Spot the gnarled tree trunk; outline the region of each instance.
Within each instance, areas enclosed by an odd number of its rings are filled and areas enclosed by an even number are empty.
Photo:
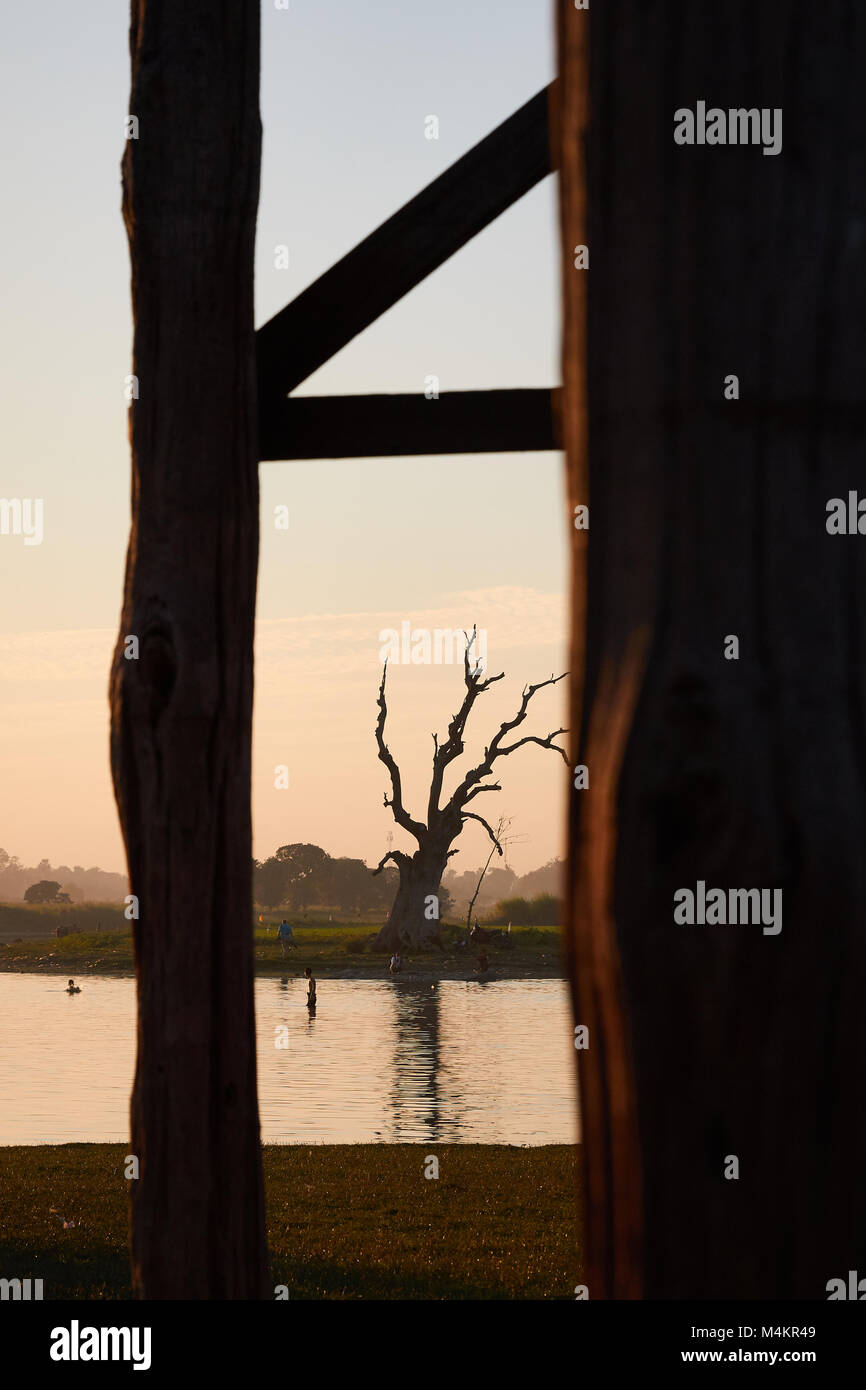
[[[260,150],[258,105],[259,7],[255,0],[216,5],[195,0],[176,5],[133,0],[131,29],[132,87],[130,112],[139,122],[123,163],[124,213],[131,249],[136,395],[131,410],[133,511],[122,619],[111,682],[112,766],[138,919],[134,925],[138,999],[138,1052],[132,1104],[132,1151],[140,1160],[140,1177],[132,1182],[133,1290],[146,1299],[253,1298],[264,1296],[267,1268],[256,1080],[251,913],[250,749],[253,633],[258,539],[258,492],[252,287]]]
[[[408,946],[422,947],[438,936],[440,928],[438,905],[438,894],[448,857],[448,844],[442,848],[431,847],[417,850],[413,855],[401,854],[395,857],[399,874],[398,889],[386,922],[376,939],[377,949],[393,950]]]

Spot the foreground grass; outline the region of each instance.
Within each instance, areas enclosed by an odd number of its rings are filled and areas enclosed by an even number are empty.
[[[257,927],[253,935],[256,973],[266,975],[298,974],[308,965],[315,973],[327,978],[338,974],[375,977],[387,974],[389,953],[370,951],[370,939],[377,930],[376,926],[338,923],[295,927],[296,948],[284,957],[272,927]],[[134,965],[131,927],[120,931],[82,932],[58,938],[38,936],[0,944],[0,970],[55,970],[72,974],[86,970],[114,973],[133,973]],[[504,952],[491,947],[486,949],[495,974],[505,977],[557,975],[561,974],[559,930],[554,927],[515,927],[512,931],[513,949]],[[472,973],[477,950],[458,951],[453,944],[454,937],[463,938],[464,930],[443,929],[446,951],[432,950],[406,958],[406,971],[438,978]]]
[[[263,1151],[272,1285],[286,1284],[291,1299],[566,1299],[581,1280],[578,1238],[579,1149],[569,1146],[518,1148],[502,1145],[403,1145],[266,1146]],[[129,1299],[128,1184],[123,1176],[125,1145],[75,1144],[54,1146],[0,1148],[0,1278],[43,1278],[45,1299]],[[427,1154],[439,1158],[439,1179],[423,1177]],[[76,1223],[64,1230],[63,1219]]]

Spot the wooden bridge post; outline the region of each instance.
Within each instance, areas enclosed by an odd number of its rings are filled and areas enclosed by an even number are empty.
[[[123,205],[131,252],[134,346],[130,432],[132,451],[132,521],[123,609],[111,680],[112,766],[131,879],[138,995],[138,1051],[132,1106],[132,1151],[140,1160],[140,1176],[132,1185],[133,1288],[139,1297],[182,1299],[263,1298],[267,1272],[253,1008],[250,782],[254,615],[258,540],[258,466],[253,298],[253,255],[260,166],[259,73],[259,6],[256,0],[220,5],[194,0],[178,5],[133,0],[130,38],[132,62],[131,129],[123,163]]]

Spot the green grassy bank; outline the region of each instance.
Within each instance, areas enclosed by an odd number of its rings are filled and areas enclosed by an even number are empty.
[[[0,903],[0,942],[7,942],[15,936],[27,940],[50,939],[58,925],[77,932],[87,933],[129,931],[132,925],[124,918],[124,907],[116,903],[89,903],[77,905]]]
[[[370,924],[331,923],[295,927],[296,948],[283,955],[272,926],[262,925],[254,931],[255,964],[258,975],[298,974],[308,965],[321,977],[376,978],[387,975],[389,952],[371,952],[370,940],[378,928]],[[123,930],[82,931],[58,938],[43,932],[20,933],[21,939],[0,942],[0,971],[55,971],[73,975],[91,970],[102,973],[132,973],[134,967],[131,926],[127,924]],[[512,950],[486,949],[494,976],[504,978],[555,977],[562,973],[558,927],[514,927],[511,934]],[[465,978],[472,975],[477,949],[458,950],[454,942],[466,935],[462,928],[443,927],[444,951],[431,950],[406,957],[405,976],[439,978]]]
[[[578,1242],[580,1180],[579,1149],[569,1146],[518,1148],[502,1145],[406,1145],[266,1146],[263,1151],[272,1285],[286,1285],[291,1299],[569,1299],[581,1278]],[[0,1148],[0,1278],[43,1278],[45,1299],[129,1299],[128,1184],[123,1175],[126,1146],[99,1144]],[[439,1158],[439,1179],[424,1177],[427,1155]]]

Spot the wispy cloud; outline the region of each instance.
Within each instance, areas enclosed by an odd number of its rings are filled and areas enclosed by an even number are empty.
[[[436,605],[414,610],[387,610],[308,614],[289,618],[259,620],[256,627],[256,672],[266,681],[275,676],[306,681],[325,676],[365,676],[379,668],[379,633],[409,620],[415,629],[467,629],[474,622],[486,629],[489,666],[499,668],[516,649],[562,651],[565,644],[565,597],[514,586],[444,593]],[[106,690],[116,631],[104,628],[0,634],[0,698],[20,695],[23,685],[41,699],[58,693],[57,686],[65,687],[62,698],[69,699],[69,684],[98,682]]]

